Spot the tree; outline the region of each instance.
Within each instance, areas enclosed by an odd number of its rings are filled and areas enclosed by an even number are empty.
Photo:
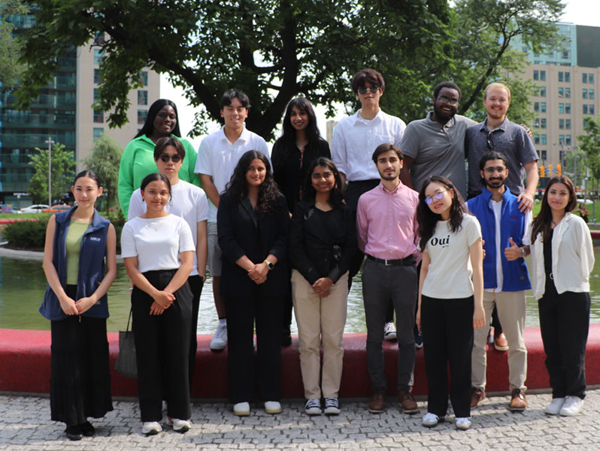
[[[579,145],[581,150],[584,151],[588,159],[588,164],[592,172],[593,176],[596,180],[600,180],[600,116],[597,118],[586,118],[584,121],[584,130],[587,134],[578,136]]]
[[[411,91],[425,92],[437,72],[448,64],[443,56],[449,45],[448,26],[451,14],[447,0],[173,0],[169,1],[91,0],[26,0],[36,7],[36,23],[24,36],[24,61],[30,63],[18,95],[23,107],[38,94],[36,89],[46,84],[57,67],[57,58],[67,49],[89,43],[98,32],[106,33],[108,39],[95,41],[104,55],[100,67],[103,81],[99,88],[98,110],[110,111],[109,124],[116,126],[124,124],[129,103],[127,95],[131,88],[140,86],[139,72],[146,67],[169,74],[173,84],[184,87],[192,106],[203,107],[197,115],[196,135],[201,132],[207,119],[220,120],[220,97],[227,88],[237,87],[247,92],[253,104],[247,127],[268,139],[281,119],[287,102],[295,95],[303,94],[316,103],[331,106],[333,102],[353,102],[348,80],[356,70],[367,65],[382,69],[387,77],[403,79],[389,99],[402,99],[401,107],[414,104]]]
[[[109,209],[110,205],[118,205],[118,197],[117,193],[119,166],[123,150],[113,139],[106,135],[101,135],[94,143],[91,155],[84,162],[86,168],[94,171],[98,174],[104,190],[104,194],[107,194],[107,212]]]
[[[51,150],[52,190],[52,200],[59,200],[64,198],[65,194],[69,192],[76,164],[73,153],[69,151],[65,151],[65,146],[57,142]],[[48,149],[34,148],[38,153],[30,156],[31,161],[28,163],[34,168],[35,174],[31,177],[29,192],[33,199],[34,203],[45,203],[48,199]]]
[[[18,63],[20,47],[13,36],[13,32],[15,27],[11,21],[13,15],[20,14],[25,14],[28,8],[19,0],[3,0],[0,6],[0,79],[3,87],[12,87],[16,81],[18,76],[22,70],[22,66]]]

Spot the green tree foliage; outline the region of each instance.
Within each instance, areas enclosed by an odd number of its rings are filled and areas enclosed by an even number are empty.
[[[16,81],[19,74],[22,70],[22,66],[18,64],[19,54],[19,46],[13,35],[14,26],[11,20],[15,14],[25,14],[27,10],[26,6],[19,0],[3,0],[0,4],[0,80],[4,87],[12,87]]]
[[[600,116],[597,118],[586,118],[584,122],[584,130],[587,134],[578,136],[579,145],[581,150],[585,152],[588,158],[588,164],[593,174],[593,176],[596,180],[600,180]]]
[[[108,200],[107,205],[107,211],[112,206],[118,206],[118,198],[117,193],[119,166],[123,150],[113,139],[106,135],[103,135],[95,141],[91,154],[84,162],[86,168],[93,170],[99,175],[101,183]]]
[[[195,133],[200,133],[206,119],[221,120],[219,104],[222,93],[229,88],[236,87],[247,92],[253,104],[247,127],[268,139],[280,121],[287,103],[294,95],[303,94],[316,103],[331,106],[334,101],[351,102],[354,98],[347,81],[356,70],[366,65],[382,69],[388,78],[398,78],[395,99],[402,98],[401,106],[412,105],[411,91],[426,92],[438,68],[447,66],[444,53],[449,42],[447,28],[450,18],[448,0],[173,0],[169,1],[93,0],[27,0],[36,5],[36,25],[25,35],[23,60],[32,64],[24,75],[19,97],[24,105],[37,95],[37,88],[44,85],[57,67],[57,57],[67,49],[89,43],[97,32],[105,32],[107,39],[99,45],[105,54],[101,64],[103,82],[100,88],[99,108],[110,112],[109,121],[112,126],[124,124],[129,103],[127,96],[130,88],[139,86],[139,72],[146,67],[169,74],[173,83],[186,89],[186,94],[193,106],[200,107]]]
[[[63,198],[65,193],[69,192],[74,174],[73,172],[76,164],[73,153],[65,150],[65,146],[56,142],[51,151],[52,191],[52,200],[59,200]],[[34,168],[35,174],[31,177],[29,192],[33,199],[34,203],[45,203],[48,199],[48,149],[34,148],[38,153],[30,156],[31,161],[28,163]]]
[[[489,83],[498,81],[507,84],[513,93],[509,115],[515,123],[528,123],[533,117],[529,100],[534,88],[532,83],[524,83],[516,77],[526,63],[522,51],[510,47],[518,36],[522,45],[526,46],[536,53],[541,53],[545,50],[555,48],[560,45],[556,25],[565,6],[558,0],[455,0],[455,15],[453,49],[453,66],[448,76],[456,81],[461,87],[463,94],[459,113],[464,114],[469,110],[469,115],[480,120],[486,115],[482,102],[484,89]]]

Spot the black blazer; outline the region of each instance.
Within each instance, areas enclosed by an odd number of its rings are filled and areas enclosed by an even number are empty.
[[[250,200],[246,198],[242,203],[236,205],[226,191],[220,199],[217,217],[219,245],[222,251],[222,266],[221,293],[225,296],[234,297],[250,295],[257,285],[249,277],[246,271],[235,263],[240,258],[245,255],[256,264],[263,262],[269,254],[275,255],[279,261],[269,273],[266,282],[260,285],[265,295],[277,296],[286,294],[289,290],[288,247],[289,214],[283,194],[277,201],[281,210],[272,215],[260,214],[253,210]]]

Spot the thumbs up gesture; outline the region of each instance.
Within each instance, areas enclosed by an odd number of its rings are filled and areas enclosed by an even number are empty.
[[[504,250],[504,254],[506,258],[508,261],[512,261],[516,260],[521,257],[522,257],[522,252],[520,247],[515,244],[517,243],[514,242],[512,237],[509,238],[510,247],[508,247]]]

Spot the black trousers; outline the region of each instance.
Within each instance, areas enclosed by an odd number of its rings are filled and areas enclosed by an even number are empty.
[[[425,368],[428,381],[428,411],[440,417],[446,416],[448,405],[448,366],[450,370],[451,388],[450,386],[450,399],[456,417],[470,417],[471,381],[471,356],[473,345],[473,324],[474,302],[473,296],[467,298],[453,299],[435,299],[422,295],[421,314],[421,327],[424,345]]]
[[[189,378],[190,390],[192,389],[196,358],[197,348],[197,329],[200,299],[204,283],[199,275],[195,275],[188,278],[188,283],[192,293],[192,310],[190,340]]]
[[[51,322],[51,380],[50,389],[51,419],[71,425],[78,425],[87,421],[87,417],[100,418],[113,409],[111,395],[109,360],[109,352],[105,318],[94,318],[78,315]],[[75,300],[76,286],[67,286],[66,293]]]
[[[158,421],[162,420],[162,399],[167,400],[167,412],[169,417],[187,420],[191,417],[189,381],[189,355],[192,309],[192,293],[187,282],[175,293],[176,299],[161,315],[149,315],[153,300],[149,295],[135,286],[132,293],[133,328],[136,348],[138,371],[138,392],[142,422]],[[144,275],[155,288],[163,290],[168,284],[177,270],[148,271]]]
[[[562,398],[566,396],[577,396],[584,399],[586,387],[585,366],[586,347],[589,329],[590,309],[591,300],[589,293],[582,293],[566,292],[561,294],[545,294],[538,302],[541,334],[546,355],[546,365],[550,378],[553,398]]]
[[[229,398],[232,403],[247,402],[252,401],[255,377],[258,381],[258,389],[260,401],[279,401],[281,397],[281,350],[282,312],[284,296],[272,296],[264,295],[261,287],[257,285],[248,293],[244,296],[234,297],[225,297],[227,313],[228,353],[228,374]],[[255,367],[253,343],[254,327],[256,323],[257,347],[256,372]]]

